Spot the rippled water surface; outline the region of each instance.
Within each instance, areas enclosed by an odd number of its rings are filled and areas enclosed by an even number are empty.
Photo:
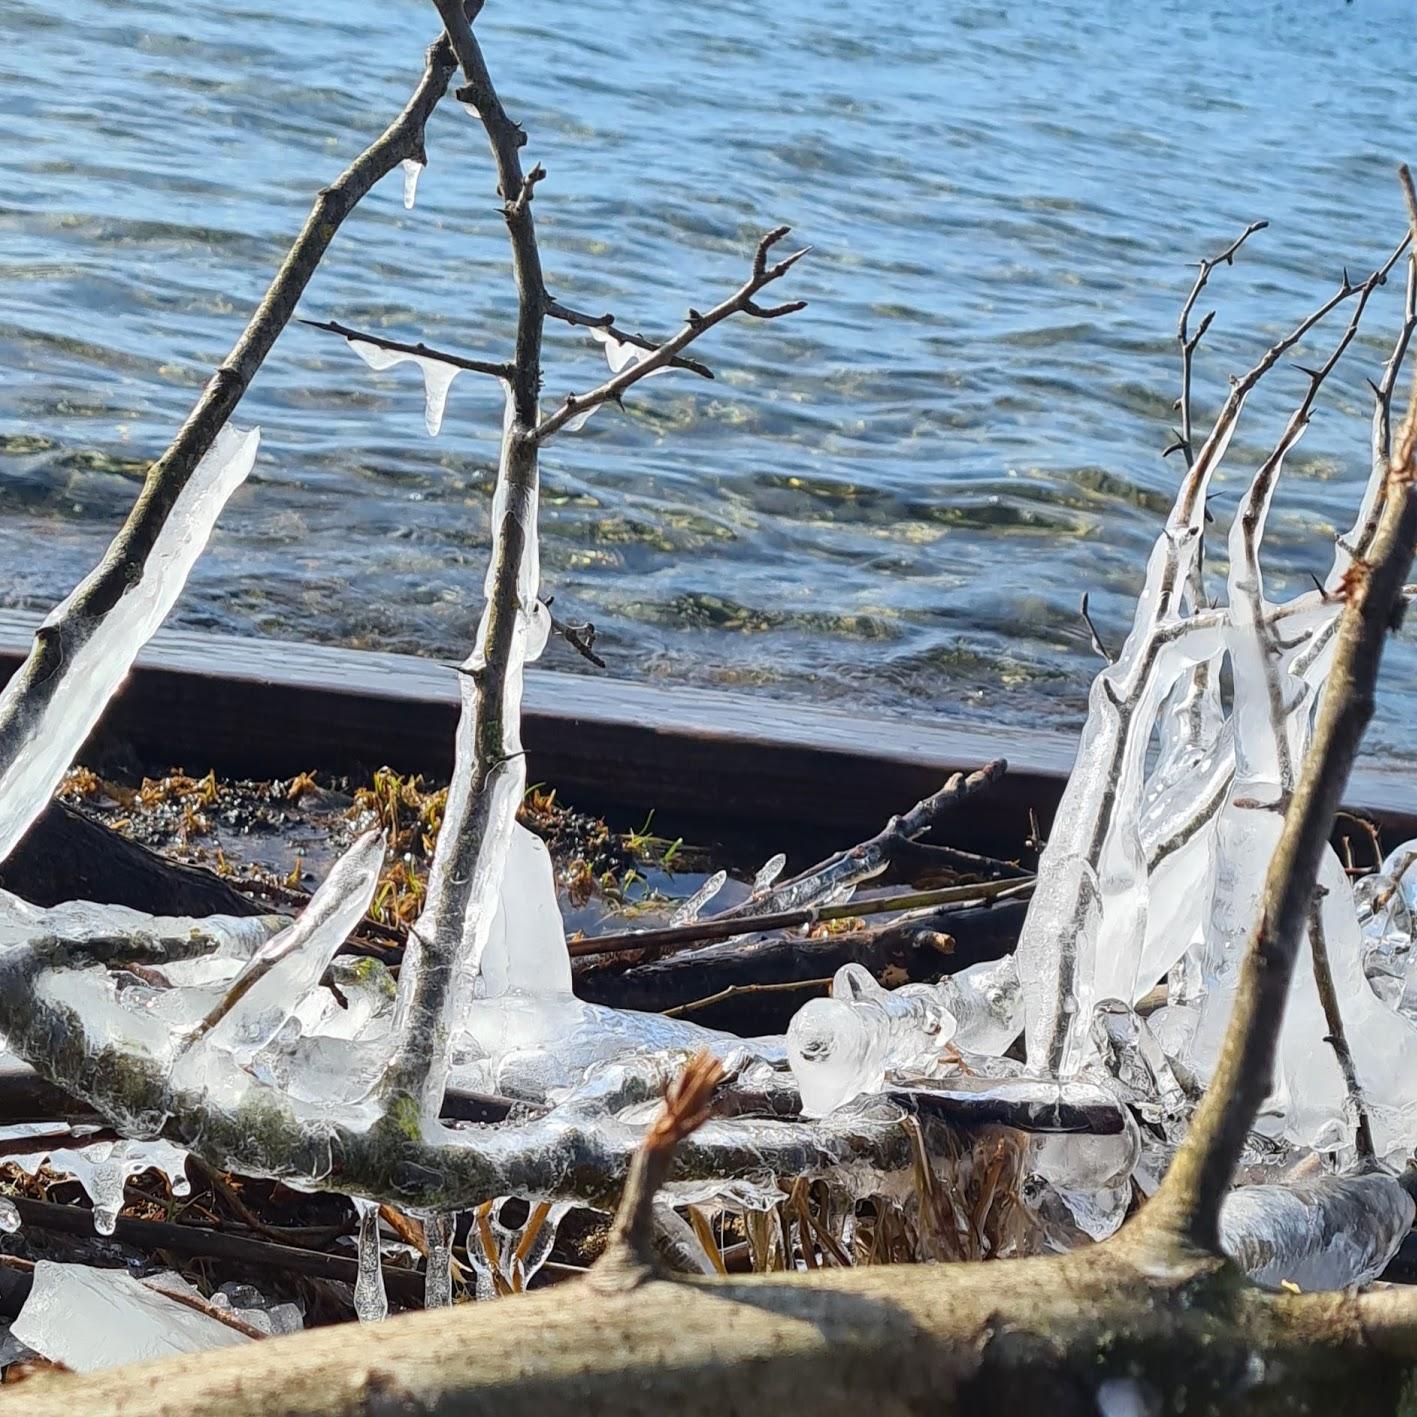
[[[1412,151],[1417,35],[1407,0],[1190,0],[1190,4],[1063,0],[1008,5],[634,0],[490,0],[479,26],[502,95],[550,174],[535,199],[552,288],[568,302],[659,334],[737,285],[757,233],[783,220],[816,249],[790,280],[811,307],[788,321],[732,323],[702,341],[718,382],[665,376],[550,449],[545,460],[544,573],[562,611],[597,622],[613,674],[719,684],[878,709],[1067,728],[1078,722],[1093,661],[1075,607],[1087,588],[1104,638],[1118,638],[1178,471],[1162,459],[1176,390],[1175,317],[1195,260],[1259,217],[1273,223],[1211,287],[1220,312],[1199,364],[1198,411],[1213,412],[1226,381],[1350,270],[1377,265],[1403,227],[1393,163]],[[0,1],[0,599],[44,608],[87,568],[266,285],[310,199],[400,107],[419,74],[433,7],[412,1]],[[500,409],[471,375],[456,384],[442,437],[425,437],[417,375],[408,367],[373,376],[336,340],[293,326],[277,345],[241,411],[265,430],[257,476],[233,503],[177,617],[185,625],[452,654],[464,646],[475,618]],[[301,311],[485,356],[508,350],[512,297],[484,142],[453,101],[434,114],[417,208],[405,213],[395,173],[343,228]],[[1291,466],[1269,539],[1276,594],[1326,570],[1334,527],[1347,522],[1368,466],[1364,376],[1379,372],[1398,312],[1396,282],[1382,297]],[[1222,521],[1304,383],[1288,368],[1254,404],[1213,505]],[[1417,660],[1406,645],[1391,657],[1377,746],[1408,757]],[[585,335],[552,329],[547,396],[590,383],[604,367]],[[563,646],[547,662],[581,668]]]

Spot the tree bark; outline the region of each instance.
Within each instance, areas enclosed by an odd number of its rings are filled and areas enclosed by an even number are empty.
[[[43,1374],[0,1398],[0,1412],[45,1417],[100,1411],[122,1417],[186,1417],[205,1410],[231,1417],[353,1417],[358,1414],[620,1417],[720,1417],[723,1413],[912,1414],[1014,1417],[1045,1405],[1050,1417],[1124,1410],[1153,1413],[1397,1412],[1414,1376],[1409,1313],[1392,1323],[1390,1294],[1269,1295],[1250,1287],[1221,1261],[1144,1252],[1148,1237],[1124,1235],[1080,1255],[989,1264],[883,1267],[721,1280],[649,1279],[620,1292],[589,1279],[485,1305],[464,1306],[81,1377]]]

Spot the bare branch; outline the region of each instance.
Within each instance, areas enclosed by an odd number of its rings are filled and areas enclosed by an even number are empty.
[[[1352,1052],[1348,1042],[1328,955],[1326,937],[1322,921],[1321,894],[1323,888],[1319,886],[1310,904],[1308,923],[1308,935],[1316,984],[1328,1031],[1327,1039],[1337,1058],[1356,1125],[1355,1146],[1359,1161],[1372,1162],[1376,1157],[1370,1121]]]
[[[1249,237],[1268,226],[1268,221],[1257,221],[1252,223],[1223,251],[1214,257],[1201,260],[1196,279],[1181,310],[1178,321],[1177,338],[1181,351],[1181,393],[1177,403],[1181,424],[1175,443],[1169,451],[1182,451],[1188,469],[1193,463],[1192,432],[1193,428],[1191,391],[1194,353],[1215,317],[1214,310],[1206,314],[1193,335],[1189,332],[1188,323],[1197,301],[1216,266],[1233,264],[1235,255]]]
[[[1089,632],[1091,649],[1109,665],[1115,663],[1116,656],[1105,647],[1089,612],[1089,592],[1084,592],[1080,598],[1079,613]]]
[[[811,248],[803,248],[769,266],[768,259],[772,246],[791,231],[784,225],[766,234],[757,245],[749,278],[735,292],[707,313],[691,310],[684,326],[664,343],[652,349],[644,359],[619,371],[598,387],[584,394],[569,394],[557,410],[543,419],[532,434],[537,443],[544,442],[578,416],[608,401],[619,401],[626,390],[644,377],[670,365],[677,354],[711,328],[739,312],[768,320],[805,308],[805,300],[764,308],[752,298],[768,285],[783,277]]]
[[[616,325],[613,314],[593,316],[569,308],[556,299],[548,297],[545,310],[547,317],[560,320],[574,327],[598,329],[619,342],[650,352],[657,350],[660,346],[638,333],[631,333]],[[715,378],[713,371],[706,365],[697,360],[676,355],[669,362],[669,367],[685,369],[709,380]]]
[[[300,318],[297,323],[338,335],[349,341],[359,341],[390,351],[433,360],[461,369],[492,376],[505,381],[514,373],[511,364],[473,359],[435,349],[421,341],[411,344],[354,329],[335,321],[319,321]]]
[[[551,631],[563,639],[582,657],[599,669],[607,668],[605,660],[595,651],[596,627],[592,622],[571,623],[562,621],[551,613],[550,618]],[[542,603],[549,612],[555,596],[543,598]]]

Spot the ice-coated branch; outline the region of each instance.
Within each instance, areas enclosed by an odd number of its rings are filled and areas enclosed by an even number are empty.
[[[558,300],[548,297],[545,312],[548,317],[559,320],[574,327],[587,328],[600,331],[619,343],[632,346],[643,351],[654,352],[660,347],[639,333],[628,332],[617,325],[613,313],[595,316],[569,308]],[[669,362],[669,367],[684,369],[710,380],[715,377],[712,370],[700,361],[682,356],[675,356]]]
[[[1219,638],[1208,654],[1203,652],[1204,636],[1189,634],[1186,648],[1174,647],[1186,593],[1195,598],[1208,486],[1228,447],[1249,394],[1271,368],[1329,312],[1359,292],[1345,274],[1338,290],[1270,347],[1243,376],[1236,379],[1206,439],[1184,477],[1165,527],[1153,549],[1131,630],[1114,663],[1100,672],[1091,689],[1088,720],[1047,848],[1040,860],[1036,893],[1019,943],[1018,960],[1029,1003],[1027,1033],[1029,1064],[1059,1076],[1079,1067],[1099,964],[1109,967],[1131,950],[1131,939],[1144,925],[1145,857],[1132,828],[1114,833],[1114,821],[1129,820],[1142,786],[1144,749],[1157,709],[1178,678],[1220,651]],[[1111,909],[1103,911],[1101,880],[1108,880]]]
[[[1376,1155],[1370,1118],[1344,1022],[1329,957],[1320,903],[1322,886],[1311,901],[1307,928],[1315,981],[1327,1029],[1327,1041],[1333,1049],[1342,1074],[1350,1108],[1355,1122],[1355,1149],[1360,1162],[1371,1163]]]
[[[639,380],[671,365],[678,354],[711,328],[738,313],[769,320],[804,309],[806,301],[792,301],[765,308],[753,298],[767,286],[783,277],[811,248],[803,248],[769,265],[771,248],[791,231],[785,225],[767,233],[757,245],[750,275],[734,293],[705,313],[691,309],[683,328],[660,345],[652,347],[643,359],[626,365],[599,386],[583,394],[569,394],[555,412],[546,416],[535,430],[534,438],[542,443],[570,423],[608,401],[619,401],[627,390]]]
[[[1356,335],[1369,299],[1407,247],[1407,236],[1388,259],[1356,288],[1357,294],[1349,321],[1325,362],[1317,368],[1306,370],[1308,381],[1304,396],[1291,415],[1276,447],[1259,467],[1237,510],[1230,536],[1229,602],[1236,634],[1231,643],[1232,656],[1249,660],[1256,680],[1264,684],[1269,713],[1267,744],[1242,741],[1265,731],[1244,712],[1236,713],[1239,750],[1253,773],[1258,760],[1270,761],[1282,793],[1292,786],[1293,767],[1288,720],[1294,706],[1286,692],[1289,681],[1273,631],[1267,624],[1259,550],[1272,500],[1286,457],[1307,429],[1317,395]]]
[[[1189,327],[1190,316],[1214,269],[1220,265],[1232,265],[1236,254],[1249,237],[1268,227],[1268,222],[1261,220],[1252,223],[1217,256],[1200,260],[1198,274],[1178,317],[1177,338],[1181,354],[1181,391],[1176,406],[1180,415],[1180,428],[1176,442],[1169,451],[1181,451],[1187,468],[1193,464],[1192,379],[1195,352],[1213,320],[1215,312],[1211,311],[1204,316],[1193,334]]]
[[[0,700],[0,855],[9,848],[40,811],[86,733],[86,726],[64,756],[58,740],[44,757],[28,753],[28,744],[52,739],[56,704],[75,691],[74,663],[84,657],[98,629],[119,606],[156,593],[142,584],[165,536],[181,541],[180,518],[194,501],[190,486],[201,469],[224,457],[217,440],[284,326],[341,224],[372,186],[406,159],[422,155],[425,123],[443,94],[453,70],[452,50],[441,39],[427,50],[423,74],[402,113],[320,194],[261,302],[232,349],[211,378],[170,446],[150,468],[132,511],[97,566],[37,633],[31,652]],[[142,639],[128,650],[127,661],[111,643],[102,652],[103,665],[117,667],[120,682]]]
[[[747,900],[713,917],[715,921],[741,917],[749,918],[802,909],[853,885],[880,875],[890,864],[895,852],[928,831],[960,805],[993,787],[1007,771],[1007,761],[1000,758],[971,773],[955,772],[941,788],[902,815],[893,816],[877,835],[816,865],[801,874],[776,883],[762,891],[755,891]]]
[[[398,996],[399,1044],[385,1078],[384,1097],[392,1108],[405,1098],[423,1118],[436,1117],[446,1081],[449,1055],[458,1009],[468,995],[492,926],[516,812],[526,787],[520,723],[523,664],[541,653],[549,626],[540,600],[537,534],[538,463],[534,430],[538,421],[545,292],[531,200],[535,181],[523,173],[519,152],[526,136],[503,109],[461,0],[435,0],[466,82],[457,95],[480,120],[492,150],[509,238],[518,300],[515,353],[506,383],[506,417],[491,519],[493,547],[485,588],[486,602],[473,649],[460,674],[462,703],[453,776],[427,888],[426,908],[410,933]]]
[[[307,1102],[257,1079],[226,1049],[209,1048],[201,1070],[176,1068],[157,1031],[123,1009],[126,1028],[115,1028],[112,1006],[103,1007],[103,962],[169,960],[210,949],[210,940],[156,922],[153,934],[71,941],[44,934],[0,952],[0,1026],[13,1052],[29,1061],[127,1135],[163,1136],[219,1168],[427,1210],[461,1210],[497,1194],[528,1194],[609,1206],[620,1191],[644,1128],[610,1110],[661,1093],[683,1062],[683,1055],[661,1054],[601,1070],[563,1104],[527,1122],[457,1129],[429,1123],[396,1107],[382,1113],[377,1097],[342,1108]],[[670,1180],[712,1182],[775,1175],[850,1173],[854,1167],[900,1174],[909,1164],[904,1108],[881,1098],[817,1123],[746,1117],[710,1123],[681,1149]],[[250,931],[253,921],[225,922],[225,927]]]
[[[1218,1252],[1220,1207],[1235,1172],[1246,1137],[1270,1088],[1290,983],[1311,908],[1319,867],[1362,734],[1373,712],[1375,688],[1383,647],[1393,624],[1417,543],[1417,501],[1412,488],[1417,469],[1417,391],[1416,387],[1388,466],[1383,505],[1369,558],[1352,566],[1351,587],[1339,622],[1334,657],[1313,734],[1266,877],[1259,918],[1242,963],[1240,981],[1218,1064],[1189,1132],[1158,1193],[1144,1213],[1143,1225],[1164,1229],[1201,1248]],[[1417,198],[1407,168],[1401,170],[1413,236],[1417,236]]]
[[[459,369],[483,374],[505,380],[511,377],[513,371],[510,363],[474,359],[436,349],[422,342],[409,343],[354,329],[339,322],[299,319],[300,324],[340,336],[350,342],[366,344],[386,351],[434,361]]]

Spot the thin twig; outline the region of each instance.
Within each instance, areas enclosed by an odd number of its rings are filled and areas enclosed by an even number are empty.
[[[731,295],[704,314],[691,309],[683,327],[639,362],[626,367],[597,387],[583,394],[568,394],[558,409],[541,420],[533,432],[535,441],[544,442],[577,416],[611,400],[618,402],[632,385],[659,369],[668,367],[678,353],[720,322],[740,313],[763,319],[777,318],[805,308],[806,301],[793,301],[766,308],[752,298],[770,284],[784,276],[811,248],[803,248],[769,266],[768,259],[772,246],[789,233],[790,228],[783,225],[766,234],[757,245],[749,278]]]
[[[668,1178],[678,1147],[710,1118],[713,1092],[724,1077],[722,1064],[710,1052],[702,1051],[693,1056],[667,1090],[663,1106],[634,1156],[605,1252],[591,1271],[591,1282],[599,1288],[622,1290],[636,1285],[655,1272],[658,1263],[653,1244],[653,1208],[655,1196]]]
[[[831,977],[815,979],[783,981],[766,983],[731,985],[711,995],[660,1011],[664,1017],[681,1017],[733,998],[749,995],[827,988],[833,983]]]
[[[546,317],[557,319],[575,327],[597,329],[619,342],[650,352],[656,351],[660,346],[637,332],[629,332],[616,325],[613,314],[594,316],[571,309],[558,300],[548,297],[545,307]],[[685,369],[711,381],[715,377],[712,369],[698,360],[676,355],[669,361],[670,367]]]
[[[1342,1075],[1355,1121],[1355,1148],[1360,1161],[1372,1162],[1376,1155],[1369,1116],[1358,1077],[1356,1066],[1348,1041],[1330,965],[1322,917],[1320,887],[1309,905],[1308,938],[1313,961],[1314,976],[1328,1031],[1326,1040],[1334,1050]]]
[[[1181,352],[1181,393],[1177,403],[1181,424],[1176,443],[1166,452],[1181,451],[1188,469],[1194,461],[1192,442],[1192,407],[1191,390],[1194,353],[1215,317],[1215,311],[1207,312],[1193,336],[1189,330],[1188,323],[1197,301],[1215,267],[1222,264],[1233,265],[1235,255],[1249,237],[1268,226],[1268,221],[1252,222],[1220,255],[1200,260],[1197,277],[1181,310],[1178,322],[1177,337]]]

